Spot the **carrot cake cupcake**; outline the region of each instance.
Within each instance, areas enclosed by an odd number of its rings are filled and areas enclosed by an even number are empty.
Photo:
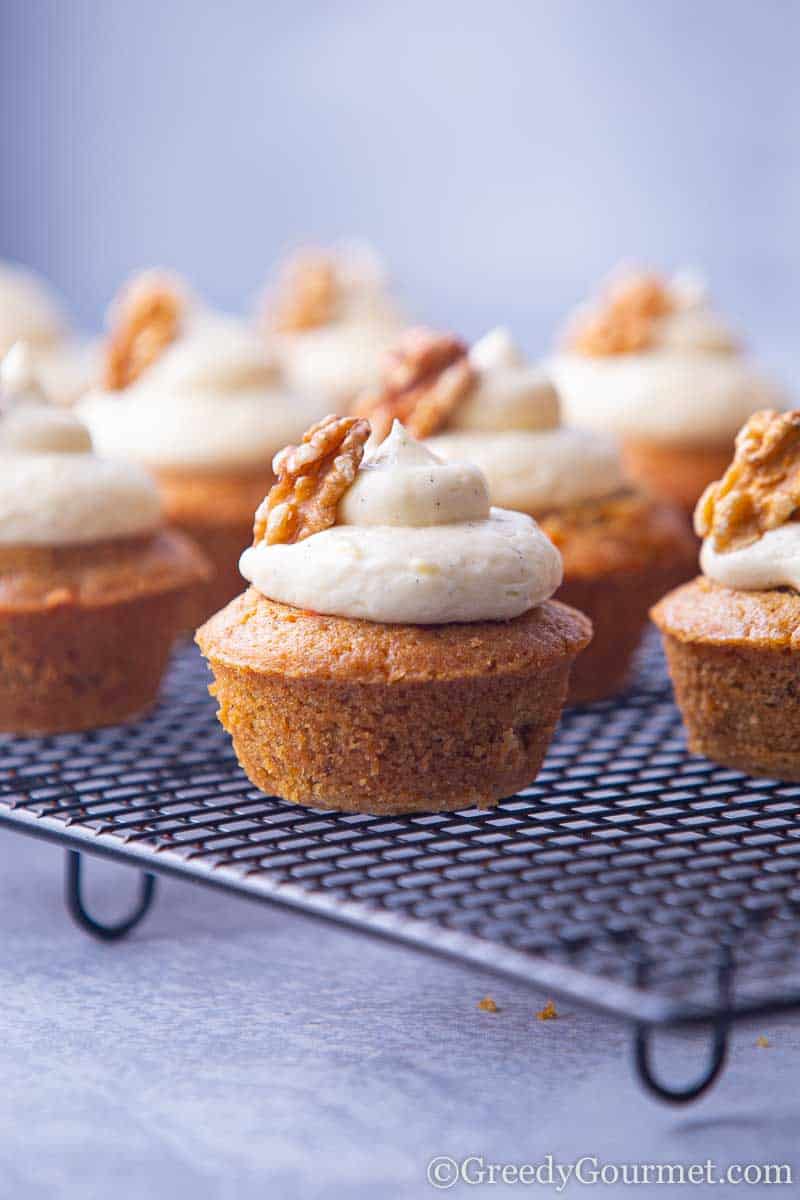
[[[649,605],[692,571],[697,552],[680,514],[633,489],[625,478],[616,442],[606,435],[561,426],[557,391],[541,369],[526,363],[507,332],[498,328],[468,350],[458,339],[424,330],[408,331],[387,361],[382,384],[361,396],[355,407],[372,421],[379,436],[396,415],[441,459],[476,464],[487,479],[492,503],[533,516],[562,553],[565,577],[556,597],[590,616],[594,629],[592,644],[576,661],[570,680],[569,703],[582,703],[612,695],[624,686],[630,662],[646,624]]]
[[[706,485],[721,475],[730,459],[735,432],[753,411],[766,405],[784,407],[776,387],[744,356],[738,340],[712,308],[702,284],[684,272],[667,281],[655,275],[628,273],[615,277],[595,305],[579,309],[568,328],[563,351],[549,365],[564,402],[566,419],[571,425],[612,432],[622,437],[626,465],[632,477],[658,496],[675,502],[689,514]]]
[[[275,291],[267,294],[265,305],[265,325],[291,385],[301,393],[324,396],[331,405],[344,412],[357,393],[374,380],[383,352],[393,343],[404,323],[389,291],[385,270],[372,249],[354,242],[327,250],[307,249],[295,253],[283,265]]]
[[[686,723],[690,749],[717,762],[755,775],[800,780],[800,463],[800,410],[785,412],[767,410],[754,414],[737,436],[734,459],[720,481],[710,485],[696,508],[696,531],[704,539],[700,559],[702,575],[663,598],[651,613],[662,634],[677,701]]]
[[[35,361],[38,379],[48,399],[60,404],[71,404],[90,387],[97,377],[98,353],[95,343],[74,337],[69,332],[62,305],[48,284],[36,274],[16,264],[0,261],[0,360],[16,342],[24,342]]]
[[[277,482],[256,514],[253,546],[242,555],[241,570],[252,586],[199,629],[196,638],[213,671],[221,721],[231,734],[239,761],[254,785],[290,801],[356,812],[379,813],[446,810],[489,805],[529,784],[537,773],[563,706],[570,665],[592,635],[588,618],[551,599],[561,580],[560,555],[530,517],[490,507],[485,480],[474,466],[443,463],[397,425],[375,453],[361,461],[370,426],[364,419],[329,417],[307,431],[300,446],[290,446],[275,458]]]
[[[326,412],[323,400],[292,392],[260,338],[238,320],[202,309],[173,277],[157,272],[145,272],[128,285],[110,311],[111,331],[106,351],[104,388],[88,395],[79,407],[100,453],[113,457],[128,457],[146,466],[157,479],[168,524],[184,531],[204,549],[216,572],[199,598],[192,628],[239,592],[238,557],[251,538],[253,510],[273,481],[270,461],[278,449]]]
[[[182,535],[162,529],[158,493],[150,477],[134,464],[108,461],[94,454],[88,430],[73,414],[44,403],[25,350],[20,344],[5,357],[0,382],[3,403],[0,423],[0,730],[21,733],[71,731],[118,723],[153,703],[192,588],[204,580],[208,569],[202,556]]]

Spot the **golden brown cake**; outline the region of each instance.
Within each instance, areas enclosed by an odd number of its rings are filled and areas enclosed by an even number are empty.
[[[614,277],[595,303],[580,308],[569,324],[562,351],[549,364],[563,398],[567,420],[573,425],[617,434],[622,439],[624,459],[631,478],[658,498],[678,505],[689,515],[704,488],[721,474],[731,456],[736,429],[759,407],[782,404],[777,388],[746,360],[737,339],[711,307],[703,283],[684,272],[670,280],[642,272],[624,272]]]
[[[104,389],[88,395],[79,406],[101,454],[132,459],[147,467],[159,483],[166,521],[189,535],[203,548],[216,573],[196,599],[191,616],[192,628],[241,590],[237,561],[250,540],[253,508],[274,480],[270,462],[275,452],[325,412],[325,401],[291,392],[262,338],[238,320],[204,310],[179,282],[163,273],[147,272],[128,285],[112,308],[110,333],[106,349]]]
[[[437,455],[448,462],[470,461],[487,477],[492,503],[533,516],[562,553],[565,576],[555,597],[589,615],[595,631],[591,644],[572,670],[568,702],[583,703],[613,695],[624,686],[632,658],[646,624],[649,607],[664,591],[693,574],[696,561],[695,543],[678,511],[634,491],[625,478],[616,442],[604,435],[562,427],[557,391],[542,370],[525,362],[507,332],[498,328],[469,349],[454,337],[423,330],[407,331],[386,362],[382,381],[359,398],[356,410],[369,417],[378,436],[397,417]]]
[[[15,350],[5,360],[2,381],[5,406],[0,421],[0,727],[4,732],[51,733],[112,724],[135,715],[155,700],[173,641],[186,620],[186,607],[195,588],[207,579],[208,567],[201,553],[179,533],[163,530],[156,486],[141,468],[96,457],[86,428],[72,414],[43,405]]]
[[[294,802],[367,813],[434,811],[489,805],[530,783],[538,771],[563,705],[571,663],[592,636],[588,619],[549,598],[561,578],[558,553],[528,517],[489,509],[485,482],[474,467],[441,464],[397,424],[379,450],[361,463],[369,425],[361,419],[332,417],[309,430],[300,447],[290,447],[275,459],[278,481],[256,515],[254,545],[242,557],[242,571],[253,585],[197,631],[197,640],[213,671],[221,721],[230,733],[241,765],[256,786]]]
[[[652,612],[653,620],[661,631],[677,700],[686,724],[690,748],[720,763],[753,774],[792,780],[800,779],[800,525],[796,518],[800,499],[800,412],[765,411],[755,414],[738,435],[734,460],[720,482],[711,485],[697,507],[696,526],[704,541],[701,556],[702,576],[664,597]]]

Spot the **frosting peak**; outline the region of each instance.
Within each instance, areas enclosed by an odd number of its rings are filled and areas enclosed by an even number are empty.
[[[239,564],[243,575],[268,598],[317,612],[381,622],[412,624],[437,624],[514,618],[552,595],[561,582],[561,557],[531,518],[489,507],[487,484],[476,467],[442,462],[395,422],[390,435],[372,455],[363,459],[352,483],[339,501],[336,524],[293,543],[259,543],[245,551]]]
[[[348,525],[407,527],[414,528],[488,519],[490,507],[486,482],[479,469],[467,464],[445,463],[422,444],[411,438],[399,422],[395,421],[390,434],[371,456],[364,460],[355,480],[339,503],[339,521]]]

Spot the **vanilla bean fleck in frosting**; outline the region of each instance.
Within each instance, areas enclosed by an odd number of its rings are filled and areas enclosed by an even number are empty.
[[[239,564],[243,574],[266,598],[325,614],[389,623],[430,624],[511,619],[549,598],[561,584],[561,557],[531,517],[490,507],[485,479],[474,465],[444,463],[395,423],[389,436],[372,454],[363,458],[352,481],[339,498],[335,524],[294,542],[268,544],[264,539],[245,551]]]

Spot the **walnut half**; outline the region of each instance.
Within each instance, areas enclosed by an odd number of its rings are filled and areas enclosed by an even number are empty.
[[[637,273],[625,277],[610,286],[597,308],[580,315],[567,333],[567,347],[577,353],[595,357],[631,353],[646,348],[652,344],[658,319],[673,311],[674,303],[667,285],[655,274]]]
[[[283,333],[297,332],[325,325],[335,318],[341,302],[341,291],[334,262],[329,256],[321,252],[309,250],[297,253],[286,264],[282,272],[272,312],[267,314],[269,323],[277,331]]]
[[[743,547],[755,541],[767,531],[777,528],[794,517],[800,505],[800,410],[789,411],[764,410],[754,413],[737,435],[734,459],[722,479],[708,486],[696,506],[694,517],[695,530],[702,538],[710,537],[716,550],[724,551]]]
[[[330,415],[306,430],[300,445],[290,445],[278,453],[272,461],[277,480],[255,514],[254,544],[295,543],[335,524],[338,503],[354,480],[370,433],[369,422],[359,418]]]
[[[425,328],[411,328],[404,333],[396,346],[387,356],[380,385],[366,392],[356,402],[355,411],[369,419],[376,437],[380,440],[387,436],[395,419],[402,422],[413,438],[424,438],[444,428],[453,412],[474,383],[476,375],[468,357],[467,346],[454,336],[435,332]]]
[[[110,390],[120,390],[130,385],[158,358],[166,347],[178,336],[185,306],[179,288],[173,279],[165,273],[148,270],[135,278],[124,290],[114,305],[113,326],[107,343],[104,374],[104,386]]]

